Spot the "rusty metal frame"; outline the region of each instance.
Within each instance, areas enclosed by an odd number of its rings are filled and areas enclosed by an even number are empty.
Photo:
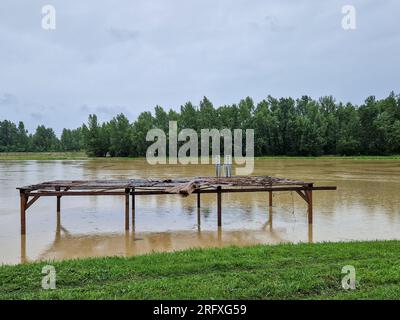
[[[174,194],[156,187],[152,188],[148,187],[143,190],[139,188],[125,185],[117,187],[113,186],[108,189],[102,186],[101,190],[94,190],[98,188],[78,190],[74,190],[69,186],[63,186],[55,185],[54,190],[47,190],[35,189],[35,186],[23,187],[19,188],[20,194],[21,235],[26,235],[26,211],[41,197],[50,197],[52,196],[57,198],[57,212],[60,213],[61,209],[61,197],[70,196],[125,196],[125,230],[129,230],[129,225],[130,197],[132,204],[131,212],[132,220],[132,226],[134,229],[136,212],[135,203],[135,197],[143,195],[170,195]],[[272,207],[272,196],[274,192],[279,192],[290,191],[295,192],[307,203],[308,209],[308,223],[312,225],[313,219],[313,207],[312,192],[324,190],[336,190],[337,186],[314,186],[313,183],[305,183],[300,185],[262,186],[223,187],[220,185],[205,188],[198,188],[192,192],[197,195],[197,208],[200,209],[200,194],[211,194],[215,193],[217,196],[217,217],[218,227],[222,227],[222,193],[229,193],[264,192],[269,192],[269,206]]]

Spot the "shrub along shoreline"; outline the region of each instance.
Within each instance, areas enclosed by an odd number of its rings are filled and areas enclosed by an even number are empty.
[[[84,152],[80,152],[75,152],[0,152],[0,161],[30,160],[107,160],[111,161],[116,160],[129,160],[144,159],[144,157],[93,157],[89,156]],[[400,160],[400,155],[375,156],[373,155],[345,156],[328,155],[320,156],[278,156],[256,156],[255,160]]]
[[[153,142],[145,140],[150,129],[158,128],[168,135],[170,121],[176,121],[178,132],[185,128],[194,130],[199,136],[202,129],[254,129],[254,151],[256,156],[269,155],[306,156],[331,155],[387,155],[400,154],[400,96],[392,91],[386,98],[378,99],[373,96],[367,97],[361,105],[337,101],[331,96],[326,96],[316,99],[306,96],[295,98],[275,98],[269,95],[257,103],[249,96],[234,104],[215,106],[206,96],[196,105],[188,102],[178,108],[170,109],[156,106],[152,112],[148,111],[140,113],[136,119],[130,119],[122,113],[115,116],[108,121],[100,121],[95,114],[89,115],[87,122],[77,128],[64,128],[58,137],[53,129],[40,125],[31,133],[27,131],[23,122],[16,123],[0,118],[0,152],[30,151],[39,152],[62,151],[66,152],[83,150],[92,156],[138,157],[146,155],[146,151]]]
[[[376,241],[304,244],[259,245],[248,247],[233,247],[214,249],[196,249],[170,253],[158,253],[126,258],[118,257],[95,258],[54,262],[44,262],[0,267],[0,299],[398,299],[400,295],[400,241]],[[41,289],[42,267],[48,264],[54,265],[56,272],[56,290]],[[342,268],[347,265],[354,266],[356,273],[356,290],[346,290],[342,289]]]

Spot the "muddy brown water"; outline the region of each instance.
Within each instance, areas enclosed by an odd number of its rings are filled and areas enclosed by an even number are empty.
[[[172,251],[196,247],[219,247],[232,245],[243,246],[262,243],[340,241],[386,239],[400,239],[400,161],[393,160],[273,160],[256,160],[254,175],[270,175],[313,182],[319,185],[337,185],[338,191],[314,191],[314,222],[312,228],[307,225],[307,208],[305,202],[294,192],[280,192],[274,194],[274,205],[271,212],[268,207],[268,193],[223,194],[223,227],[218,231],[216,212],[216,195],[203,195],[199,226],[197,216],[196,199],[195,195],[185,198],[175,195],[136,197],[136,226],[134,234],[124,232],[124,197],[62,197],[60,220],[57,224],[56,201],[53,197],[39,199],[27,212],[27,236],[20,238],[19,196],[15,187],[57,179],[101,179],[180,177],[214,175],[213,165],[183,166],[150,166],[144,159],[126,160],[106,160],[64,161],[0,161],[0,263],[9,264],[41,260],[55,260],[98,256],[135,255],[153,252]]]

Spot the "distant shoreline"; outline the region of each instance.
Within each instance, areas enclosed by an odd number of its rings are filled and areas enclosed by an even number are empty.
[[[123,160],[144,159],[144,157],[90,157],[84,152],[0,152],[0,161],[32,160],[103,160],[107,160],[111,161],[116,160]],[[348,156],[343,156],[331,155],[333,156],[324,155],[322,156],[258,156],[254,158],[257,160],[298,160],[400,160],[400,155],[376,156],[370,155]]]

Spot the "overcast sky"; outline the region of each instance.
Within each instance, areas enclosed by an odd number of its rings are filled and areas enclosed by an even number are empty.
[[[252,96],[256,102],[269,95],[299,97],[306,94],[316,98],[325,95],[331,95],[344,102],[361,103],[369,94],[384,98],[391,90],[400,93],[400,0],[332,0],[328,1],[314,0],[216,0],[120,0],[116,1],[88,0],[81,1],[51,0],[0,0],[0,119],[23,120],[31,132],[39,123],[52,127],[59,134],[63,127],[73,128],[82,124],[90,113],[96,113],[101,120],[108,120],[121,111],[132,120],[143,110],[152,110],[155,105],[177,109],[188,100],[196,104],[206,95],[216,106],[234,103],[247,96]],[[342,17],[341,8],[347,4],[355,5],[357,30],[343,30],[341,23]],[[56,8],[56,30],[49,31],[42,28],[42,7],[47,3]]]

